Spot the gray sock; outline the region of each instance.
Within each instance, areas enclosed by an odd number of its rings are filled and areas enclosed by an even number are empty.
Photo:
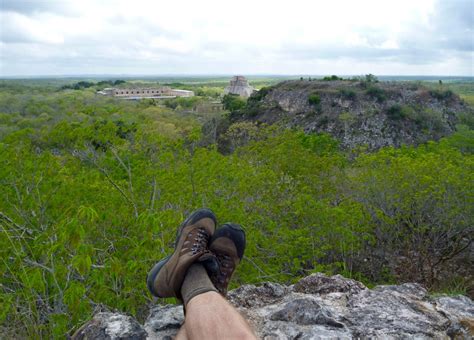
[[[212,283],[207,273],[202,264],[198,263],[194,263],[188,269],[183,283],[181,289],[181,293],[185,307],[193,297],[206,292],[213,291],[218,292]]]

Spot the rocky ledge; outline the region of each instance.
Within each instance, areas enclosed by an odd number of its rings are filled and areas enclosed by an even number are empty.
[[[425,289],[418,284],[410,283],[395,285],[378,286],[373,289],[369,289],[359,282],[338,275],[329,277],[318,273],[304,278],[294,285],[288,286],[272,283],[266,283],[260,286],[246,285],[229,292],[229,299],[250,322],[258,336],[263,339],[292,339],[353,338],[398,339],[412,338],[423,339],[433,338],[444,339],[452,338],[461,339],[471,339],[474,335],[474,302],[466,296],[450,296],[430,297]],[[167,305],[154,306],[143,326],[131,317],[120,313],[100,313],[75,333],[74,339],[165,339],[173,337],[177,332],[184,318],[181,306]]]
[[[459,115],[471,113],[473,109],[447,88],[441,87],[431,89],[414,83],[392,82],[371,83],[354,81],[296,81],[283,82],[256,92],[249,97],[246,108],[231,114],[231,122],[248,121],[258,123],[273,124],[277,123],[287,127],[303,129],[306,133],[328,133],[340,141],[342,147],[349,150],[362,145],[372,151],[386,146],[418,145],[431,140],[437,140],[456,131],[455,125],[459,123]]]

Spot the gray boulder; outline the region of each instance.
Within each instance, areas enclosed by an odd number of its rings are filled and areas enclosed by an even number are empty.
[[[110,340],[114,339],[121,340],[141,340],[147,339],[147,333],[143,328],[136,320],[129,316],[118,313],[104,312],[100,312],[95,315],[93,319],[80,328],[72,337],[75,340],[84,340],[91,339]]]

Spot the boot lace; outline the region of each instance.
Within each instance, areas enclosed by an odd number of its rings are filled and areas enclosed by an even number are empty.
[[[207,250],[207,246],[209,238],[210,237],[207,232],[204,228],[198,228],[196,233],[194,235],[190,235],[192,239],[192,244],[191,251],[192,255],[196,255],[196,254],[205,252]]]
[[[234,270],[234,263],[229,255],[224,254],[220,253],[221,254],[216,254],[220,267],[220,269],[216,276],[216,283],[218,283],[218,287],[216,287],[219,291],[224,292],[226,291],[228,283],[232,274]]]

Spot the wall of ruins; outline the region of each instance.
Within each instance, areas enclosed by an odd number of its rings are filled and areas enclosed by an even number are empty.
[[[190,97],[194,96],[194,92],[192,91],[172,89],[169,87],[161,87],[157,88],[107,88],[102,91],[106,95],[118,97],[158,97],[165,96],[186,97]]]

